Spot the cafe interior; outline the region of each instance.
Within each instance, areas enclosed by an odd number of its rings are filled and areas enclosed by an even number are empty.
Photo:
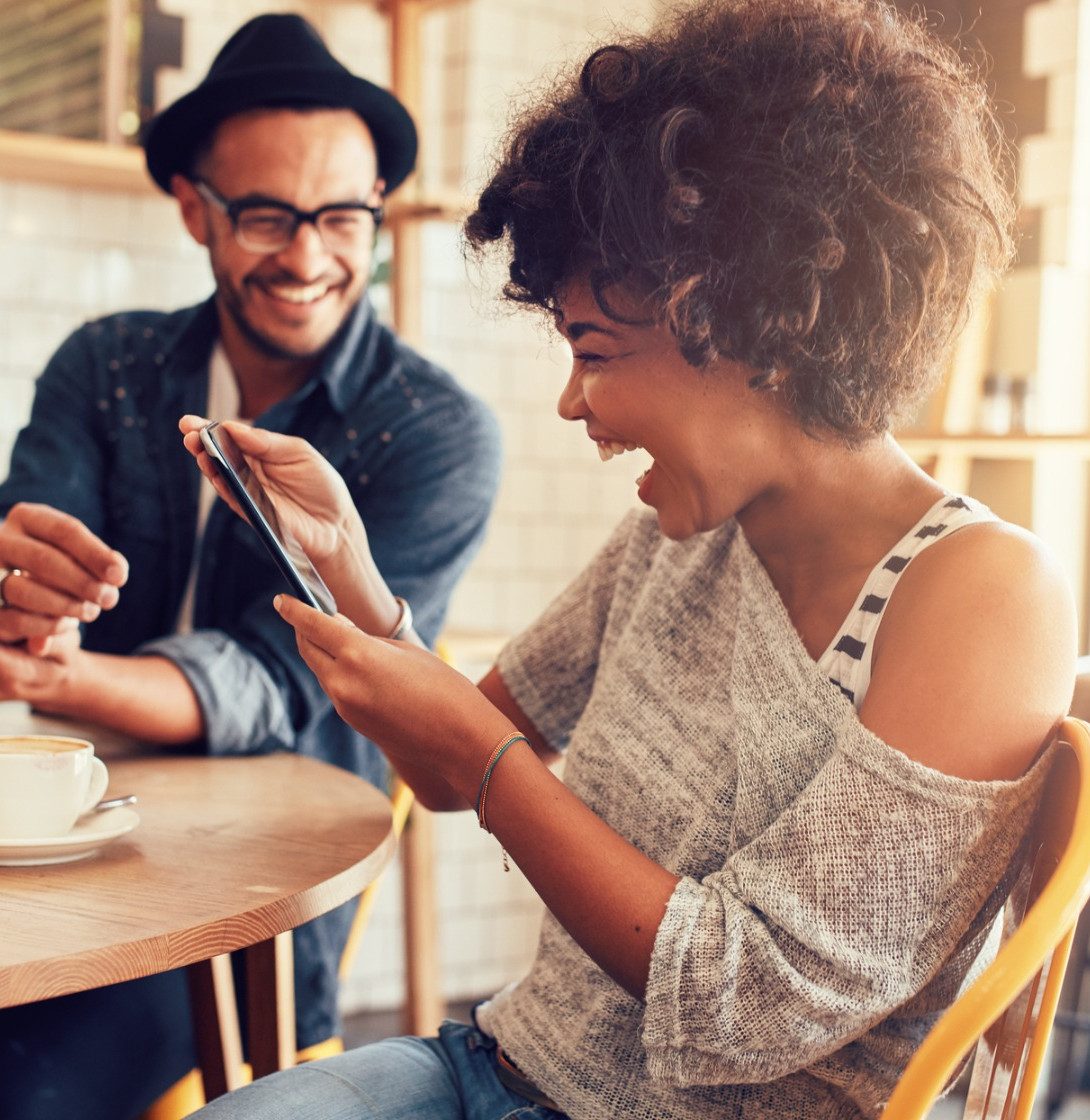
[[[422,150],[416,173],[394,197],[379,237],[371,296],[382,318],[492,407],[502,427],[505,456],[497,503],[484,545],[454,593],[442,638],[447,655],[468,675],[483,672],[507,636],[531,621],[586,563],[635,497],[636,455],[602,463],[580,429],[557,419],[554,404],[567,373],[566,348],[540,319],[511,312],[496,299],[497,280],[463,254],[459,224],[485,175],[512,104],[616,21],[635,27],[670,5],[668,0],[310,0],[17,0],[0,8],[0,464],[29,413],[35,379],[56,347],[80,322],[124,308],[174,309],[205,299],[212,288],[205,255],[187,238],[172,201],[150,183],[136,139],[149,115],[195,86],[229,33],[255,14],[289,9],[307,16],[347,66],[396,91],[418,120]],[[1014,144],[1020,238],[1017,262],[998,289],[977,307],[957,347],[945,385],[898,436],[913,457],[951,489],[968,493],[1046,540],[1067,572],[1081,611],[1080,654],[1087,654],[1090,422],[1090,6],[1077,0],[939,0],[925,5],[936,27],[983,51]],[[514,867],[505,875],[498,847],[469,814],[432,815],[414,806],[399,849],[371,896],[366,928],[343,977],[342,1007],[351,1020],[374,1018],[422,1032],[435,1028],[446,1008],[492,992],[521,973],[532,953],[541,904]],[[1085,1053],[1090,1036],[1070,1032]]]

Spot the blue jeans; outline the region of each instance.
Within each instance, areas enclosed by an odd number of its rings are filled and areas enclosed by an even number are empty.
[[[401,1037],[384,1040],[337,1056],[276,1073],[218,1099],[194,1115],[194,1120],[565,1120],[563,1115],[513,1092],[500,1082],[496,1072],[496,1041],[469,1025],[447,1022],[441,1026],[438,1038]]]
[[[165,1090],[194,1067],[196,1059],[184,970],[175,970],[140,979],[0,1010],[0,1120],[134,1120]]]

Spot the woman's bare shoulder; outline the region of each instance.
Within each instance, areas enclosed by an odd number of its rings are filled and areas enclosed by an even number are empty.
[[[1067,710],[1072,694],[1077,641],[1076,612],[1070,586],[1057,560],[1038,538],[1003,521],[988,521],[967,526],[920,553],[906,570],[887,607],[876,642],[870,687],[860,715],[863,723],[892,746],[923,763],[956,776],[978,779],[1012,779],[1022,774]]]

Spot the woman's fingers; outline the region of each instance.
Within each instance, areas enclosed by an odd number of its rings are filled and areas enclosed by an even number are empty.
[[[360,630],[348,619],[341,615],[331,617],[320,611],[305,604],[293,596],[281,594],[274,597],[274,606],[283,618],[295,629],[297,636],[303,639],[314,649],[329,658],[335,659],[350,635],[357,636],[371,640],[369,635]]]
[[[249,457],[274,465],[319,458],[319,453],[304,439],[234,421],[222,421],[219,425],[229,432],[241,450]],[[199,431],[211,421],[203,417],[189,414],[182,417],[179,422],[186,446],[193,454],[199,450]]]

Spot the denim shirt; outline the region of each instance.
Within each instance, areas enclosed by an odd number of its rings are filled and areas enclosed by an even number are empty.
[[[183,445],[176,423],[183,414],[207,409],[209,356],[219,333],[214,300],[173,314],[141,310],[111,316],[79,327],[61,346],[37,381],[31,419],[16,441],[8,479],[0,485],[0,517],[18,501],[41,502],[71,513],[129,559],[130,576],[116,607],[85,628],[83,648],[115,654],[156,654],[170,659],[184,673],[199,699],[208,735],[202,747],[215,756],[291,750],[329,761],[384,786],[386,767],[376,748],[342,722],[297,651],[294,633],[272,608],[272,597],[287,587],[252,529],[217,500],[208,517],[197,573],[191,634],[174,634],[195,548],[200,474]],[[364,300],[347,321],[311,381],[256,419],[257,426],[307,437],[345,478],[365,525],[374,559],[393,592],[411,603],[418,634],[432,644],[440,630],[451,592],[482,540],[499,479],[500,445],[497,422],[484,404],[395,337]],[[331,942],[309,947],[305,929],[296,936],[297,988],[314,955],[325,958],[322,977],[311,975],[306,986],[321,988],[326,1013],[310,1024],[306,991],[297,991],[301,1046],[332,1034],[339,932]]]

